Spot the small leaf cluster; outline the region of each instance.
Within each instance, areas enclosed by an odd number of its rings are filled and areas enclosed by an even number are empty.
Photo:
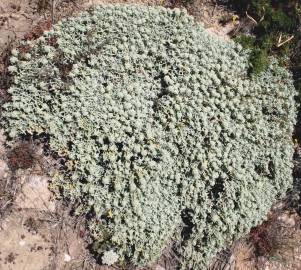
[[[249,54],[233,41],[227,42],[208,33],[183,10],[129,5],[99,6],[84,12],[80,16],[60,22],[34,43],[26,43],[32,48],[26,54],[14,49],[9,70],[13,76],[13,83],[9,91],[11,99],[4,107],[3,122],[10,137],[14,139],[23,134],[48,134],[50,149],[67,159],[66,168],[56,175],[55,183],[59,188],[63,197],[73,203],[76,214],[87,214],[89,231],[94,240],[94,248],[103,258],[103,262],[117,260],[120,266],[130,262],[136,265],[148,265],[157,260],[165,247],[171,243],[181,260],[181,269],[203,269],[225,244],[244,233],[263,220],[271,206],[279,196],[283,195],[292,182],[292,163],[293,147],[291,139],[296,115],[294,96],[295,92],[290,74],[273,60],[267,70],[255,78],[248,78]]]
[[[102,263],[108,265],[112,265],[118,261],[118,256],[114,251],[110,250],[111,251],[105,251],[102,258]]]

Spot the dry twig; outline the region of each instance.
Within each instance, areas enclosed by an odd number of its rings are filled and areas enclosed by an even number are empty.
[[[294,35],[291,36],[287,39],[283,41],[282,40],[282,34],[281,32],[279,39],[278,40],[278,44],[275,46],[278,48],[291,41],[294,37]]]
[[[246,12],[246,16],[256,24],[258,24],[258,23],[253,17],[249,15],[247,11]]]

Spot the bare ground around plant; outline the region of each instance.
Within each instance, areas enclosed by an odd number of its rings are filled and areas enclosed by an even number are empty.
[[[5,144],[5,136],[1,130],[0,138],[0,270],[64,270],[107,269],[111,268],[99,265],[88,250],[89,239],[85,229],[85,222],[83,218],[75,218],[70,215],[70,209],[58,201],[49,190],[49,182],[48,173],[55,165],[55,161],[44,155],[42,146],[28,141],[20,142],[16,145],[9,147]],[[301,269],[301,243],[300,216],[295,211],[288,211],[286,205],[271,213],[266,223],[254,229],[252,234],[236,242],[223,252],[219,254],[212,264],[211,269],[222,270],[264,269],[269,270],[283,269],[292,270]],[[9,98],[5,91],[9,84],[9,77],[6,72],[10,49],[18,43],[23,38],[31,39],[37,38],[54,23],[64,17],[72,16],[93,5],[104,3],[129,3],[151,5],[159,5],[169,7],[180,7],[184,4],[179,0],[132,0],[128,1],[108,0],[55,0],[1,0],[0,8],[0,105]],[[228,38],[227,34],[239,25],[239,19],[230,11],[213,0],[197,0],[186,5],[188,12],[205,25],[208,30],[223,37]],[[157,264],[150,268],[154,270],[176,269],[177,261],[167,250]],[[264,249],[265,245],[269,248]]]

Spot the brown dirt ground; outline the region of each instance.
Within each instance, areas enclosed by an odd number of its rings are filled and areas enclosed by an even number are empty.
[[[113,268],[98,265],[87,250],[87,241],[84,224],[84,220],[73,219],[69,214],[69,209],[56,202],[48,188],[49,180],[47,173],[54,165],[54,161],[44,156],[41,147],[33,144],[21,143],[9,150],[5,146],[5,137],[0,129],[0,270],[58,270],[93,269],[108,270]],[[301,242],[300,217],[295,213],[282,210],[277,212],[268,224],[269,231],[264,231],[265,227],[257,229],[252,237],[248,236],[235,242],[230,248],[217,256],[210,269],[219,270],[242,270],[246,269],[285,270],[301,270]],[[58,21],[60,18],[75,15],[87,7],[100,3],[136,3],[150,5],[161,5],[169,7],[181,6],[180,0],[80,0],[56,0],[54,8],[49,4],[50,0],[0,0],[0,107],[1,101],[5,95],[4,89],[7,85],[5,71],[8,49],[29,33],[38,35],[54,21]],[[239,24],[239,20],[235,19],[232,12],[219,5],[213,0],[196,0],[187,7],[188,11],[199,20],[211,31],[226,38],[228,33]],[[175,269],[175,264],[170,257],[163,255],[159,263],[150,269],[156,270]],[[259,246],[265,246],[267,239],[273,244],[273,248],[260,255],[256,254]],[[223,25],[219,24],[221,20],[227,22]]]
[[[30,167],[15,167],[16,159],[16,155],[15,151],[9,151],[4,147],[5,137],[1,134],[0,143],[0,242],[0,270],[19,270],[23,269],[27,270],[86,269],[96,269],[98,267],[87,251],[86,246],[84,223],[80,220],[76,220],[69,215],[69,209],[55,201],[48,187],[50,179],[46,175],[46,170],[52,166],[51,161],[46,157],[42,155],[42,149],[35,145],[31,145],[19,150],[25,143],[21,143],[13,149],[18,149],[23,155],[24,159],[18,158],[19,164],[30,164]],[[31,162],[27,162],[29,158]]]

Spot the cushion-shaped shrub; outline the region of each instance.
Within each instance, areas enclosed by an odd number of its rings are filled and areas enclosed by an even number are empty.
[[[78,214],[87,214],[89,231],[94,240],[94,248],[100,255],[105,254],[104,260],[123,265],[130,262],[136,265],[148,265],[156,261],[166,246],[171,246],[181,260],[182,269],[202,269],[225,244],[244,233],[263,219],[267,212],[278,197],[283,195],[292,182],[292,161],[293,147],[291,139],[295,118],[294,90],[290,74],[273,61],[267,71],[254,78],[248,78],[247,73],[249,68],[248,53],[232,41],[228,42],[208,33],[184,11],[142,6],[100,6],[89,10],[76,17],[61,22],[33,43],[24,44],[22,50],[13,50],[9,69],[13,76],[13,82],[9,91],[12,100],[5,104],[4,124],[12,140],[23,134],[49,134],[49,149],[67,158],[64,169],[56,175],[54,185],[58,186],[64,198],[72,202]]]

